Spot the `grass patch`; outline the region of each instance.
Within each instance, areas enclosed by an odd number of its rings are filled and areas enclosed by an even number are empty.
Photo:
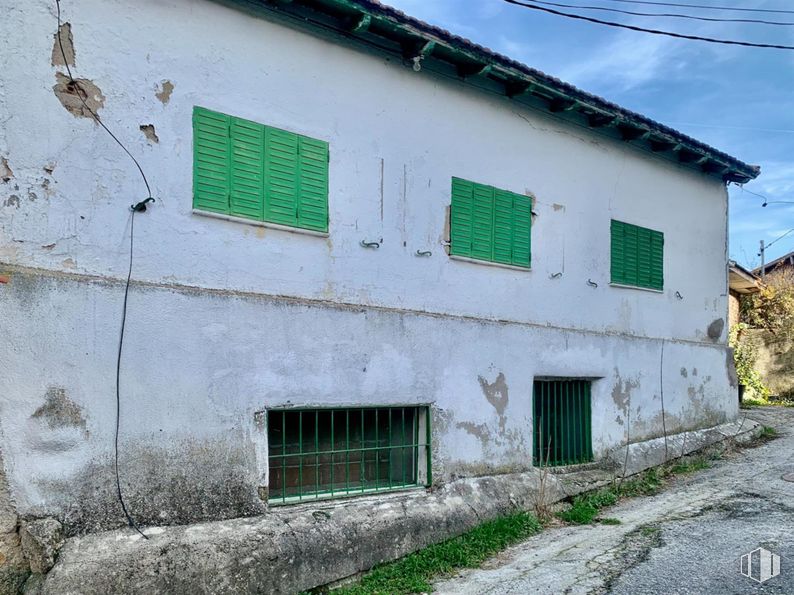
[[[433,591],[430,580],[462,568],[477,567],[489,557],[511,545],[538,533],[542,530],[542,525],[532,513],[519,512],[488,521],[457,537],[425,548],[396,561],[378,566],[362,577],[358,583],[333,590],[333,595],[384,595],[417,593]]]
[[[632,497],[656,494],[663,485],[663,481],[664,471],[657,468],[651,468],[636,477],[629,479],[617,484],[616,488],[620,496],[625,497]]]
[[[769,406],[770,402],[762,399],[758,399],[750,397],[746,397],[742,399],[741,408],[749,408]]]
[[[618,495],[615,489],[611,488],[604,488],[598,491],[585,493],[577,496],[573,499],[572,507],[568,510],[558,513],[558,517],[563,521],[574,524],[591,524],[597,516],[601,508],[615,504],[618,499]]]
[[[763,426],[759,437],[765,439],[769,439],[774,438],[778,436],[777,430],[773,427],[767,426]]]
[[[669,474],[685,474],[710,468],[712,466],[705,457],[694,457],[696,458],[683,459],[669,467]]]
[[[619,519],[611,517],[605,517],[607,518],[602,518],[596,519],[598,523],[606,525],[618,525],[623,523],[619,520]]]

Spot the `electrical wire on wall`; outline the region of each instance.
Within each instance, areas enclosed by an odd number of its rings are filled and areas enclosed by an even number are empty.
[[[661,405],[662,423],[664,440],[665,454],[665,464],[668,460],[668,439],[666,427],[666,415],[664,401],[664,355],[665,339],[662,339],[661,343],[660,360],[660,397]]]
[[[60,0],[56,0],[57,26],[56,37],[65,68],[70,82],[85,109],[99,126],[103,128],[108,134],[122,149],[134,163],[143,181],[147,194],[145,199],[130,206],[131,213],[130,220],[130,234],[129,263],[124,292],[116,367],[115,389],[116,409],[114,444],[114,470],[118,499],[129,526],[137,531],[144,539],[148,539],[135,522],[127,507],[122,493],[119,468],[119,453],[120,411],[120,376],[125,326],[126,322],[128,297],[132,273],[134,240],[134,226],[135,214],[147,210],[147,204],[155,201],[152,195],[150,186],[142,167],[133,155],[112,131],[106,126],[99,116],[86,102],[87,94],[72,74],[61,37],[61,29],[62,25]]]

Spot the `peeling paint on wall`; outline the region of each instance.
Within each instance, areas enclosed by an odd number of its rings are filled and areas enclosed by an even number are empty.
[[[75,52],[71,27],[70,23],[67,22],[62,24],[58,32],[53,35],[54,42],[53,45],[51,62],[53,66],[75,66]],[[64,62],[64,54],[66,58]]]
[[[9,182],[14,175],[12,170],[9,165],[8,161],[6,157],[0,157],[0,179],[2,179],[2,182],[5,183]]]
[[[639,387],[639,380],[635,379],[627,379],[625,380],[621,378],[618,368],[616,366],[615,371],[616,384],[613,387],[611,397],[617,408],[627,414],[630,404],[632,390]]]
[[[56,84],[52,87],[56,96],[67,111],[77,117],[93,118],[86,105],[96,114],[104,105],[105,98],[100,89],[90,80],[81,78],[77,79],[73,82],[65,75],[61,73],[56,73]],[[80,98],[81,94],[85,102],[85,106]]]
[[[150,142],[155,143],[159,143],[159,139],[156,133],[154,125],[150,124],[142,124],[139,128]]]
[[[155,94],[156,98],[165,105],[169,102],[171,95],[174,89],[174,84],[168,80],[163,80],[158,88],[159,89]]]
[[[490,383],[481,376],[477,376],[482,390],[487,400],[496,410],[500,417],[504,415],[506,407],[508,403],[508,388],[504,374],[500,372],[494,382]]]

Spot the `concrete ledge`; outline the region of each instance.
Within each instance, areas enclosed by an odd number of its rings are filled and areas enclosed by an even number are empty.
[[[665,462],[702,449],[729,438],[740,444],[748,442],[760,434],[761,425],[745,417],[740,417],[737,421],[723,424],[714,427],[668,435],[666,439],[662,437],[631,444],[614,449],[607,457],[613,468],[621,470],[626,466],[626,476],[637,474],[647,469],[664,464]],[[628,447],[628,460],[625,456]]]
[[[486,520],[518,509],[530,510],[538,497],[542,474],[537,470],[526,473],[458,480],[432,492],[421,491],[271,509],[265,516],[147,529],[148,541],[127,529],[68,539],[55,566],[48,574],[40,590],[42,594],[167,593],[293,593],[355,575],[385,561],[396,559],[427,545],[456,536]],[[667,450],[671,459],[730,437],[745,442],[758,433],[760,426],[748,420],[667,437]],[[608,470],[588,468],[579,472],[545,475],[545,502],[550,503],[608,484],[616,475]],[[664,461],[664,439],[658,439],[629,447],[629,475]],[[621,470],[626,448],[615,450],[611,459]]]

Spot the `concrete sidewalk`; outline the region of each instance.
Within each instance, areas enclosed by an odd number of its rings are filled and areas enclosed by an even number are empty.
[[[666,593],[728,594],[735,593],[794,593],[794,483],[785,482],[780,476],[794,471],[794,408],[765,408],[746,412],[749,418],[777,429],[781,437],[759,447],[745,449],[729,454],[709,469],[690,476],[679,476],[659,495],[626,500],[605,512],[604,516],[619,518],[621,525],[570,526],[550,529],[504,552],[480,569],[472,569],[435,585],[440,594],[615,593],[630,595]],[[760,585],[739,572],[739,558],[761,546],[782,557],[780,575]]]

